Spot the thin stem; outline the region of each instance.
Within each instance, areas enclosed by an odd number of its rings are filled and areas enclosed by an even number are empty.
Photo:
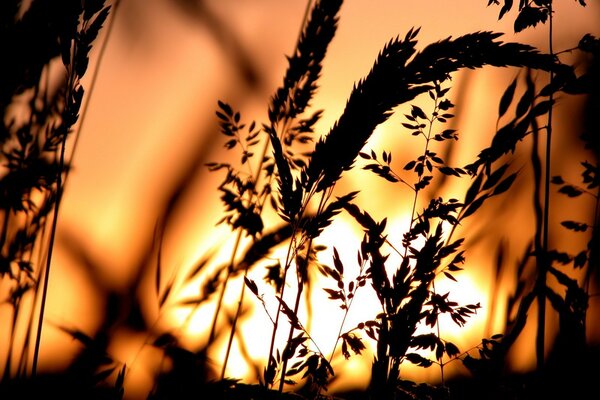
[[[285,282],[287,278],[287,274],[291,266],[292,258],[293,254],[296,254],[298,250],[301,246],[295,242],[295,237],[299,227],[299,219],[292,222],[292,230],[290,242],[287,251],[285,259],[285,264],[282,279],[282,284],[279,293],[279,299],[283,302],[285,290]],[[267,370],[269,370],[271,363],[271,359],[273,355],[275,340],[279,324],[279,320],[281,313],[281,306],[278,306],[277,308],[269,350],[269,357],[267,363]],[[298,215],[302,216],[305,212],[309,202],[314,192],[308,194],[304,203],[301,207]],[[301,284],[299,283],[299,290],[301,290]]]
[[[442,363],[442,358],[439,359],[440,372],[441,386],[445,386],[444,365],[443,361]],[[441,332],[439,320],[439,314],[440,313],[436,314],[436,324],[437,336],[441,341]],[[436,292],[435,285],[435,280],[433,280],[432,283],[432,288],[434,293]],[[443,358],[443,354],[442,352],[442,356]]]
[[[225,356],[222,368],[221,379],[224,379],[232,345],[233,341],[236,331],[237,322],[240,316],[244,298],[246,285],[245,284],[245,279],[247,275],[249,267],[244,268],[244,279],[243,281],[237,308],[236,313],[233,320]]]
[[[34,278],[35,286],[32,304],[26,331],[24,335],[24,342],[17,372],[17,377],[26,376],[27,372],[29,350],[31,337],[35,322],[35,311],[39,293],[39,282],[41,281],[42,271],[39,267],[39,275],[37,281]],[[38,223],[35,240],[32,249],[38,244],[38,254],[37,261],[38,265],[43,265],[45,251],[43,243],[45,242],[47,224],[48,220],[47,216],[43,216]],[[40,82],[36,82],[36,92],[34,99],[39,96],[43,103],[43,109],[47,109],[49,104],[50,80],[50,65],[48,62],[43,70],[45,83],[43,87],[43,92],[41,96],[39,95],[40,87]],[[53,198],[51,190],[45,192],[45,201],[48,202]],[[35,106],[35,100],[32,103],[32,111]]]
[[[293,312],[296,317],[298,315],[299,305],[303,290],[304,281],[299,278],[298,281],[298,286]],[[281,393],[283,390],[287,368],[288,359],[284,358],[281,370],[281,378],[279,384],[279,392]],[[286,344],[291,342],[295,328],[293,323],[291,323],[290,326],[288,337]],[[310,239],[309,244],[309,251],[312,244],[312,239]],[[308,263],[307,259],[304,263]]]
[[[62,135],[59,164],[59,168],[57,176],[56,201],[55,201],[46,261],[41,301],[32,366],[32,376],[35,377],[37,373],[39,355],[43,326],[43,322],[48,290],[48,286],[52,256],[56,233],[60,203],[64,189],[63,182],[65,185],[68,175],[68,170],[65,174],[64,181],[62,176],[65,163],[66,143],[70,127],[65,127],[65,131],[61,133]],[[71,99],[72,92],[77,82],[74,61],[74,55],[77,54],[77,41],[74,41],[74,45],[72,49],[71,58],[72,62],[68,71],[69,76],[65,99],[66,108],[71,104]],[[114,14],[108,29],[107,37],[101,49],[98,64],[102,60],[110,32],[113,26]],[[99,67],[97,66],[92,78],[91,89],[94,87]],[[78,139],[82,121],[81,121],[75,137],[74,149]],[[82,111],[82,120],[86,117],[87,104]],[[120,1],[117,0],[115,4],[115,11]]]
[[[243,229],[238,227],[238,232],[236,238],[229,265],[227,268],[225,279],[221,287],[221,289],[217,303],[216,309],[214,314],[210,332],[208,340],[208,346],[213,343],[215,337],[216,331],[216,327],[218,320],[223,301],[225,291],[235,262],[235,258],[240,244],[243,233]]]
[[[414,194],[413,201],[411,209],[411,215],[410,219],[409,232],[413,228],[415,217],[416,207],[420,190],[419,188],[419,184],[422,180],[422,176],[419,174],[417,183],[414,188]],[[434,122],[435,122],[436,118],[434,115],[429,121],[429,125],[427,134],[423,133],[426,141],[424,150],[423,155],[427,154]],[[434,101],[434,111],[437,111],[438,101],[437,95]],[[404,257],[406,257],[408,250],[408,245],[404,250]]]
[[[13,305],[13,311],[12,326],[10,330],[8,344],[8,348],[2,381],[7,382],[10,378],[10,373],[12,368],[11,363],[13,356],[15,333],[18,315],[19,302],[17,300]]]
[[[347,304],[345,308],[343,317],[339,327],[335,342],[329,357],[328,362],[330,364],[332,363],[337,347],[341,338],[343,329],[350,309],[352,305],[355,298],[355,294],[358,289],[358,285],[354,288],[354,292],[351,292],[352,296]],[[364,259],[361,266],[360,264],[359,277],[362,276],[363,270],[366,262]],[[318,390],[315,396],[315,399],[318,399],[324,386],[319,386]],[[352,332],[355,328],[347,332],[347,333]]]
[[[32,367],[32,376],[35,377],[37,373],[38,362],[43,325],[44,314],[46,305],[48,289],[48,284],[50,276],[50,271],[52,256],[58,221],[59,206],[63,191],[62,184],[62,170],[65,162],[66,134],[62,141],[61,145],[59,166],[59,170],[57,178],[57,194],[56,201],[54,205],[54,213],[51,226],[49,243],[48,246],[48,253],[46,261],[45,272],[40,278],[43,278],[43,285],[39,316],[38,321],[38,326],[35,343]]]
[[[10,207],[6,207],[8,208],[4,210],[4,216],[2,225],[2,229],[0,233],[0,255],[2,251],[7,237],[9,225],[10,216],[11,212]]]
[[[294,222],[290,242],[286,256],[286,261],[283,274],[280,295],[281,300],[283,301],[283,297],[287,273],[291,261],[290,258],[291,253],[290,253],[294,240],[295,235],[297,228],[297,224]],[[278,305],[269,349],[269,355],[267,361],[267,371],[270,367],[271,363],[271,358],[273,353],[276,335],[278,327],[279,319],[281,312],[281,307]],[[312,0],[308,0],[306,5],[304,14],[297,37],[295,48],[295,52],[300,42],[303,30],[306,25],[312,5]],[[303,211],[302,209],[299,215],[303,215]],[[307,199],[311,198],[310,193],[307,198]],[[264,157],[264,155],[261,159],[261,164]],[[264,153],[266,155],[266,146]],[[267,145],[271,142],[267,141]],[[308,199],[305,203],[308,204]],[[269,385],[270,383],[264,382]]]
[[[292,249],[294,245],[294,238],[296,233],[297,227],[294,222],[290,243],[287,250],[286,258],[282,280],[283,283],[280,290],[279,295],[282,302],[285,289],[285,283],[288,271],[290,267],[291,263],[291,259]],[[278,329],[280,314],[281,316],[281,307],[282,306],[278,305],[272,333],[268,356],[267,365],[267,369],[270,375],[271,371],[269,370],[271,363],[271,359],[273,355],[274,348],[276,335]],[[264,382],[269,385],[270,385],[270,382]]]
[[[591,277],[592,277],[595,258],[592,258],[588,251],[588,264],[585,276],[583,285],[585,293],[591,298],[590,291]],[[598,227],[600,206],[600,196],[594,194],[595,201],[595,205],[593,215],[593,222],[592,231],[591,235],[590,240],[594,240]],[[586,330],[586,326],[585,328],[587,318],[584,318],[583,322],[584,324],[584,333]],[[600,188],[598,191],[600,195]]]
[[[331,364],[338,344],[340,340],[345,322],[349,313],[349,311],[352,305],[355,298],[355,297],[354,293],[352,297],[350,300],[346,306],[346,307],[338,333],[331,353],[328,362]],[[360,266],[360,269],[359,276],[361,275],[366,261],[363,260],[363,265]],[[355,287],[355,293],[358,288],[359,287]]]
[[[243,300],[245,295],[245,284],[242,284],[238,305],[230,333],[228,344],[224,361],[222,368],[222,378],[224,378],[232,344],[238,319],[241,313],[241,308],[243,304]],[[255,180],[253,180],[253,191],[255,191],[256,184],[260,176],[267,152],[269,148],[270,141],[266,140],[263,147],[257,170],[257,175]],[[217,308],[213,321],[213,325],[211,329],[211,338],[214,338],[214,331],[216,322],[223,298],[225,287],[230,276],[230,269],[228,269],[227,275],[218,301]],[[233,265],[233,260],[236,256],[241,238],[242,228],[239,228],[239,232],[233,252],[231,265]],[[266,195],[262,201],[259,195],[256,201],[259,214],[262,214],[264,203],[267,197]],[[247,275],[249,266],[246,266],[244,270],[244,279]],[[279,315],[279,308],[274,326],[276,326]],[[266,184],[269,185],[272,177],[272,175]],[[274,344],[274,338],[271,343]],[[270,355],[272,352],[271,348]]]
[[[237,254],[243,233],[243,228],[238,228],[238,232],[232,254],[230,265],[227,270],[227,274],[223,283],[217,304],[217,307],[214,314],[208,344],[212,343],[214,339],[216,326],[223,300],[226,287],[228,283]],[[243,285],[238,304],[238,309],[233,323],[229,341],[224,362],[222,369],[222,375],[224,375],[232,341],[236,325],[237,317],[239,316],[241,304],[244,294],[244,285]],[[269,140],[266,140],[264,144],[258,166],[256,179],[253,179],[253,193],[255,190],[269,146]],[[259,215],[262,214],[263,207],[259,205],[258,210]],[[244,272],[244,276],[246,276],[248,267],[247,265]],[[260,203],[260,198],[258,198],[256,203]]]
[[[225,376],[226,370],[235,333],[238,319],[241,314],[241,309],[243,305],[243,300],[245,296],[245,284],[242,284],[242,286],[235,315],[233,320],[221,374],[223,380]],[[255,191],[257,182],[260,176],[267,152],[269,148],[270,141],[266,140],[263,147],[262,152],[256,172],[257,175],[255,180],[253,180],[253,192]],[[211,338],[214,338],[214,332],[216,321],[221,305],[226,284],[230,276],[230,269],[224,283],[218,303],[211,331]],[[263,191],[256,198],[255,204],[257,205],[258,215],[262,214],[265,202],[267,198],[267,192]],[[232,256],[232,261],[231,265],[233,265],[233,260],[237,253],[242,229],[240,229],[234,250]],[[249,266],[247,265],[244,270],[244,278],[247,277]],[[285,120],[283,131],[285,132],[287,129],[288,120]],[[275,327],[279,316],[279,308],[278,310],[277,317],[274,325]],[[266,185],[270,185],[272,174],[266,184]],[[251,168],[250,169],[250,174],[254,175]],[[248,201],[252,203],[252,198]],[[272,340],[272,344],[274,344],[274,340]],[[261,194],[264,197],[261,199]],[[272,348],[270,352],[272,354]]]
[[[224,377],[237,324],[237,321],[241,313],[241,309],[245,293],[245,285],[242,284],[238,305],[232,325],[230,333],[225,357],[222,369],[222,377]],[[219,314],[224,293],[230,274],[229,269],[218,301],[217,308],[213,321],[209,343],[214,338],[216,322]],[[256,188],[256,181],[258,181],[270,142],[268,139],[264,144],[257,171],[257,176],[253,184]],[[305,12],[296,43],[296,49],[300,40],[302,32],[306,23],[311,6],[312,1],[309,0]],[[278,309],[271,343],[270,356],[272,353],[279,315],[279,307]],[[263,209],[265,197],[261,200],[260,196],[257,196],[256,204],[258,209],[260,215]],[[236,255],[242,230],[240,229],[232,257],[232,261]],[[247,277],[248,267],[244,269],[244,277]],[[249,174],[254,175],[251,168]],[[288,129],[284,126],[283,133]],[[283,124],[287,125],[288,120]],[[270,180],[267,184],[270,184]],[[282,293],[283,296],[283,288]]]
[[[539,133],[534,119],[533,123],[536,128],[532,134],[533,141],[531,155],[531,162],[534,176],[533,203],[535,220],[534,251],[538,268],[538,276],[536,279],[536,293],[539,302],[540,294],[543,295],[545,288],[545,277],[542,281],[543,276],[542,272],[545,268],[546,260],[544,242],[543,237],[544,233],[544,206],[542,203],[542,164],[539,153]],[[539,354],[535,354],[539,357]],[[539,322],[539,313],[538,320]]]
[[[32,376],[35,377],[37,373],[39,355],[43,326],[43,321],[47,298],[48,286],[53,249],[55,240],[58,221],[59,208],[63,190],[63,171],[65,164],[66,143],[70,126],[64,126],[64,128],[59,127],[58,129],[65,129],[58,132],[62,135],[56,184],[56,202],[55,200],[48,247],[48,253],[45,268],[45,273],[39,278],[43,278],[43,286],[35,345],[32,366]],[[65,96],[65,107],[70,107],[72,92],[77,82],[76,72],[75,74],[74,56],[77,52],[77,41],[71,49],[71,63],[67,68],[68,79]]]
[[[295,237],[298,230],[298,226],[299,220],[295,220],[291,222],[292,226],[292,230],[290,238],[290,243],[286,253],[285,262],[282,279],[282,284],[279,293],[279,299],[283,302],[287,276],[288,271],[291,266],[291,261],[292,253],[295,253],[300,246],[295,241]],[[276,336],[279,324],[279,320],[281,313],[281,306],[278,305],[272,333],[267,362],[267,372],[271,373],[270,369],[271,361],[273,354]],[[299,212],[300,216],[304,215],[306,209],[311,198],[315,191],[311,191],[307,196],[306,199]],[[268,385],[272,384],[269,382],[264,382]]]
[[[549,264],[548,252],[549,230],[550,198],[551,155],[553,109],[551,106],[548,112],[546,145],[545,154],[545,178],[542,244],[543,257],[542,264],[538,266],[538,278],[536,284],[537,290],[538,312],[538,328],[536,340],[537,371],[541,373],[544,364],[545,340],[545,329],[546,297],[545,293],[546,285],[546,277]],[[551,0],[548,5],[549,13],[549,54],[554,57],[553,48],[553,9]],[[550,85],[552,84],[554,77],[552,70],[550,72]],[[549,101],[551,105],[553,101],[553,93],[551,92],[549,96]]]
[[[298,315],[300,300],[301,299],[306,277],[308,272],[308,267],[310,259],[310,255],[312,250],[313,238],[311,237],[308,242],[307,246],[306,255],[302,266],[298,265],[296,266],[297,272],[298,287],[293,311],[294,315]],[[279,384],[279,392],[282,393],[285,380],[285,375],[287,368],[288,358],[284,358],[282,367],[281,378]],[[317,216],[320,215],[326,202],[326,191],[323,190],[317,212]],[[290,328],[287,341],[286,343],[290,343],[293,337],[294,330],[294,324],[290,324]]]
[[[38,291],[34,290],[31,311],[29,314],[26,331],[24,334],[24,341],[21,350],[19,361],[17,365],[17,379],[25,375],[27,371],[28,355],[32,330],[34,326],[35,318],[34,312]],[[34,216],[31,217],[30,225],[35,227],[36,235],[32,248],[32,249],[28,255],[29,256],[27,262],[33,263],[34,255],[34,251],[38,243],[43,242],[45,235],[46,226],[45,221],[41,223],[34,224]],[[37,247],[38,254],[37,259],[40,264],[42,263],[44,249],[42,244]],[[27,277],[35,283],[35,278],[31,275],[27,274]],[[33,286],[37,288],[37,285]]]
[[[312,0],[308,0],[305,9],[301,25],[299,30],[298,35],[297,43],[299,43],[302,33],[308,19],[309,15],[312,5]]]

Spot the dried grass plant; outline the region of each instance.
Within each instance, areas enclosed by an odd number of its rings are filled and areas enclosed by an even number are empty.
[[[553,117],[558,98],[584,95],[591,110],[598,110],[598,58],[600,40],[588,34],[569,50],[553,50],[553,1],[490,1],[488,6],[500,6],[500,19],[516,8],[515,32],[545,25],[550,33],[548,54],[526,44],[504,41],[501,32],[481,31],[443,39],[418,49],[419,28],[386,42],[368,74],[353,86],[342,114],[325,135],[314,130],[324,111],[312,107],[323,65],[340,20],[341,0],[318,0],[308,4],[301,32],[282,82],[267,104],[267,122],[248,122],[228,102],[218,101],[216,115],[225,147],[238,155],[235,162],[208,162],[207,169],[224,177],[217,190],[224,206],[220,223],[228,226],[236,240],[228,263],[209,270],[213,254],[208,254],[180,279],[187,283],[201,276],[199,295],[178,305],[196,308],[211,301],[216,303],[207,344],[192,350],[183,347],[177,331],[163,332],[149,326],[145,345],[161,349],[166,367],[159,370],[148,399],[219,398],[227,399],[324,398],[394,399],[527,398],[594,387],[587,378],[595,369],[581,366],[591,350],[586,340],[587,306],[597,274],[598,159],[581,161],[582,181],[572,184],[552,168]],[[72,1],[59,5],[37,0],[21,15],[20,2],[4,2],[2,11],[3,47],[11,62],[1,74],[1,104],[5,116],[0,133],[3,167],[0,183],[3,224],[0,234],[0,276],[13,316],[0,394],[35,378],[50,263],[62,190],[69,165],[64,155],[67,140],[77,122],[84,94],[80,81],[86,71],[91,47],[110,10],[102,1]],[[510,195],[516,181],[531,192],[534,236],[517,270],[516,286],[507,306],[506,328],[464,350],[446,338],[439,321],[444,314],[462,328],[481,304],[460,304],[449,294],[435,289],[440,279],[461,282],[460,270],[470,268],[467,243],[478,233],[468,230],[468,220],[479,217],[482,209]],[[451,101],[452,76],[463,69],[510,68],[520,71],[499,99],[497,132],[473,160],[459,160],[460,165],[450,165],[445,156],[461,143],[460,132],[450,125],[455,110],[468,113],[468,105]],[[102,336],[62,328],[87,347],[68,377],[69,394],[122,399],[129,367],[108,355]],[[355,168],[371,172],[370,179],[381,179],[402,188],[402,202],[410,205],[410,222],[399,243],[389,238],[387,218],[377,220],[359,204],[362,192],[339,193],[339,182]],[[230,355],[244,319],[244,306],[250,302],[265,311],[272,325],[266,364],[252,361],[260,376],[257,382],[245,382],[227,373]],[[325,354],[299,309],[314,290],[323,290],[342,315],[332,352]],[[362,393],[328,393],[328,387],[335,377],[334,360],[364,357],[370,342],[374,349],[369,386]],[[320,237],[342,213],[350,216],[363,233],[355,262],[350,265],[334,246],[332,259],[324,259]],[[531,377],[506,375],[507,355],[522,332],[536,303],[536,368]],[[407,111],[397,133],[408,148],[418,141],[419,156],[398,168],[396,150],[369,148],[377,127],[400,109]],[[164,232],[171,208],[165,208],[165,220],[158,224],[149,257],[156,256],[155,297],[162,314],[177,287],[174,278],[165,283],[161,256]],[[575,201],[587,196],[593,203],[589,221],[564,220],[559,227],[551,224],[553,189]],[[346,324],[358,292],[369,285],[379,301],[378,309],[355,326]],[[432,385],[404,379],[406,364],[439,368],[440,384]],[[552,231],[569,229],[583,247],[576,255],[553,247]],[[598,155],[597,126],[593,117],[585,117],[582,144]],[[60,57],[66,70],[59,91],[49,91],[50,60]],[[262,267],[274,248],[285,246],[286,257],[265,267],[263,282],[252,279],[248,273]],[[440,182],[468,182],[465,193],[446,199],[435,190]],[[235,276],[244,280],[233,314],[225,304],[225,292]],[[546,355],[548,314],[557,314],[559,333],[550,358]],[[207,357],[222,334],[227,336],[225,355],[214,368]],[[585,53],[590,61],[584,70],[565,63],[560,56],[568,52]],[[462,364],[469,378],[462,381],[445,376],[448,363]],[[18,318],[30,318],[24,342],[17,342]],[[25,296],[29,293],[40,311],[23,316]],[[496,274],[502,273],[504,250],[498,240]],[[566,364],[575,383],[555,380]],[[521,147],[530,151],[526,166],[514,160]],[[16,102],[26,109],[26,119],[13,118]],[[547,76],[547,84],[540,88],[531,71]],[[524,182],[522,168],[532,169],[533,182]],[[31,337],[35,337],[32,366],[28,364]],[[267,223],[266,213],[276,215],[276,224]],[[577,280],[572,273],[583,269],[583,280]],[[40,34],[32,27],[41,23],[46,30]],[[429,100],[429,110],[414,101]],[[275,299],[275,309],[267,304],[267,296]],[[16,57],[28,47],[28,58]]]

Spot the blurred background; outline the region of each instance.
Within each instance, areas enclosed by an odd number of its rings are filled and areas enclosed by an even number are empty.
[[[77,143],[70,142],[72,167],[61,206],[40,361],[42,370],[66,369],[83,346],[63,329],[80,330],[91,337],[111,326],[106,345],[111,356],[130,367],[124,397],[134,399],[148,394],[161,363],[160,350],[147,345],[148,331],[173,333],[190,350],[202,347],[212,322],[213,303],[198,308],[182,306],[177,302],[198,294],[200,282],[182,279],[209,253],[226,263],[235,236],[223,225],[216,226],[224,210],[216,190],[223,176],[208,172],[205,162],[228,160],[215,115],[219,99],[241,112],[244,121],[267,121],[267,103],[281,82],[301,28],[307,1],[301,0],[123,0],[114,7],[92,50],[91,67],[82,83],[87,90]],[[324,135],[341,114],[354,83],[367,75],[377,54],[391,38],[404,36],[411,27],[421,27],[418,47],[451,36],[486,30],[504,32],[503,40],[523,42],[548,51],[547,25],[513,34],[514,15],[498,21],[498,8],[487,7],[484,0],[406,2],[353,0],[343,4],[338,30],[326,57],[313,108],[325,110],[316,131]],[[510,203],[489,205],[490,221],[472,221],[473,232],[488,232],[468,242],[466,270],[456,275],[460,283],[456,301],[482,304],[482,308],[462,330],[448,324],[444,335],[466,350],[503,328],[506,301],[515,277],[510,271],[499,278],[492,273],[498,243],[504,243],[506,265],[515,265],[533,231],[530,194],[517,186]],[[471,161],[496,131],[499,99],[507,85],[518,75],[516,70],[487,68],[453,75],[451,97],[457,107],[453,126],[461,135],[452,157],[455,165]],[[228,370],[230,376],[256,381],[267,353],[270,331],[262,307],[250,296]],[[360,204],[378,218],[390,217],[390,237],[399,242],[410,211],[401,201],[403,192],[382,181],[364,188],[365,174],[346,175],[338,188],[340,194],[361,188]],[[572,1],[555,2],[554,51],[575,47],[585,33],[600,35],[600,5],[592,0],[585,9]],[[578,178],[579,160],[590,156],[579,152],[568,115],[582,105],[575,100],[560,100],[556,118],[556,156],[569,154],[555,168],[563,175]],[[399,117],[382,124],[368,148],[393,151],[398,170],[420,150],[411,148],[411,136],[401,130]],[[331,350],[337,331],[338,310],[315,291],[311,318],[316,340]],[[336,247],[350,260],[354,259],[362,232],[343,218],[324,233],[323,242]],[[339,364],[339,378],[331,388],[367,385],[370,354]],[[535,366],[533,340],[524,335],[514,349],[513,369],[525,372]],[[356,322],[375,314],[376,300],[365,291],[363,302],[351,317]],[[163,284],[174,287],[164,307],[158,307],[155,280],[158,262]],[[406,371],[408,378],[437,382],[439,372],[414,368]],[[233,311],[241,282],[233,281],[225,296]],[[589,324],[589,341],[600,341],[600,327]],[[585,208],[568,210],[570,219],[589,217]],[[591,298],[589,316],[598,317],[598,300]],[[465,191],[461,188],[441,187],[444,196]],[[217,352],[209,357],[217,367],[223,354]],[[161,223],[164,227],[160,256],[157,252]],[[265,272],[257,271],[254,280],[260,281]],[[492,234],[490,224],[501,227]],[[556,214],[556,224],[564,218]],[[556,210],[566,211],[557,203]]]

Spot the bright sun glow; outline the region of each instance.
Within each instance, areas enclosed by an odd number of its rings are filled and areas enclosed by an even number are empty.
[[[361,322],[374,318],[382,309],[371,285],[359,289],[347,315],[339,308],[339,302],[329,300],[322,288],[335,288],[335,282],[314,272],[315,281],[310,298],[310,311],[304,301],[299,311],[300,320],[305,321],[313,342],[308,345],[312,348],[318,348],[327,357],[331,357],[335,344],[336,355],[332,362],[338,369],[338,377],[334,387],[364,387],[367,383],[375,344],[363,334],[367,348],[363,357],[353,357],[350,362],[341,362],[340,342],[336,343],[338,332],[345,332],[355,327]],[[278,302],[274,299],[272,288],[263,280],[264,272],[258,268],[249,273],[248,278],[257,283],[263,303],[246,288],[243,312],[228,361],[226,376],[238,376],[250,381],[256,379],[261,370],[252,369],[251,364],[263,365],[266,360]],[[450,299],[462,305],[481,303],[481,309],[469,319],[464,327],[460,327],[447,316],[441,316],[439,322],[440,335],[444,340],[451,341],[464,351],[476,346],[482,336],[488,313],[484,288],[469,271],[465,270],[454,274],[459,283],[442,276],[436,280],[435,291],[440,294],[451,292]],[[327,248],[319,253],[320,262],[332,266],[333,248],[337,249],[344,265],[344,281],[348,282],[358,275],[357,253],[363,233],[348,215],[338,219],[324,231],[318,242],[328,243]],[[214,301],[196,308],[192,307],[175,307],[170,315],[171,325],[178,326],[187,338],[185,342],[198,344],[206,341],[214,313]],[[406,211],[389,224],[390,235],[388,239],[394,248],[389,247],[388,274],[392,274],[401,257],[398,253],[404,251],[400,244],[402,234],[407,228],[410,215]],[[242,287],[240,276],[230,281],[225,296],[225,312],[231,316],[235,313]],[[438,379],[438,371],[431,368],[426,370],[407,363],[404,370],[407,375],[416,379]],[[214,360],[223,360],[231,328],[221,329],[215,344],[215,349],[211,354]],[[287,251],[287,246],[279,246],[267,257],[270,264],[276,260],[283,264]],[[198,284],[194,284],[181,291],[181,299],[191,298],[197,291]],[[291,305],[297,289],[288,281],[286,300]],[[285,342],[285,335],[279,334],[276,343],[279,349]],[[430,332],[431,328],[420,326],[418,333]],[[413,244],[418,247],[419,240]],[[431,357],[427,352],[422,354]]]

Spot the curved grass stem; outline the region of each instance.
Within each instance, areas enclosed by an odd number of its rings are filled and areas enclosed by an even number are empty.
[[[546,313],[546,284],[547,273],[550,263],[548,254],[549,234],[550,196],[551,158],[552,140],[553,106],[548,109],[547,120],[545,154],[544,198],[542,233],[542,262],[538,266],[538,275],[536,283],[537,298],[538,304],[538,315],[536,341],[536,356],[537,362],[536,366],[539,374],[543,371],[545,355]],[[548,32],[549,54],[554,58],[553,43],[553,13],[552,0],[548,4],[548,15],[549,27]],[[554,79],[554,72],[550,70],[549,76],[551,86]],[[553,104],[553,93],[551,92],[549,96],[549,103]]]

